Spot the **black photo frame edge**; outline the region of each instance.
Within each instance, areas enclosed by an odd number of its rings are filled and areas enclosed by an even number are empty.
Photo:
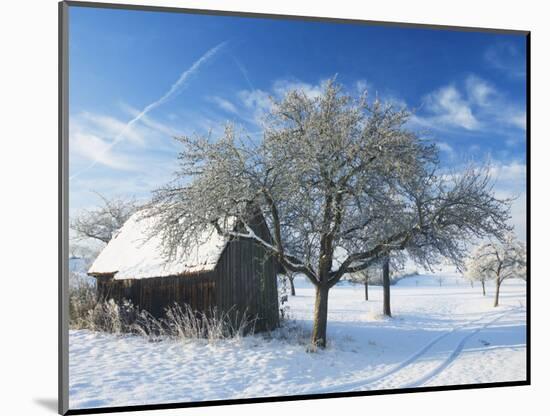
[[[72,1],[60,1],[58,7],[58,198],[58,414],[68,415],[168,409],[292,401],[366,396],[456,390],[524,386],[531,385],[531,283],[530,274],[531,218],[530,214],[531,184],[530,156],[531,150],[531,31],[490,28],[469,27],[382,21],[259,13],[236,11],[227,11],[158,6]],[[341,392],[318,394],[248,398],[210,401],[186,402],[77,409],[69,409],[69,372],[68,307],[68,245],[69,241],[68,194],[69,177],[68,173],[69,129],[68,109],[69,87],[69,62],[68,47],[69,7],[80,7],[151,11],[222,16],[228,16],[342,23],[470,32],[480,32],[521,35],[525,36],[526,49],[526,214],[527,279],[526,296],[526,380],[503,382],[452,385],[353,392]]]

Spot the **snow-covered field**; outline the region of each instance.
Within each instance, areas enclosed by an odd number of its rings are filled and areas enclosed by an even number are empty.
[[[526,337],[525,282],[517,280],[506,281],[501,288],[501,307],[492,308],[494,289],[490,284],[487,296],[483,297],[479,285],[473,288],[458,276],[448,273],[436,276],[418,276],[406,278],[392,287],[392,319],[380,317],[382,294],[381,287],[370,287],[370,300],[365,302],[363,286],[341,285],[331,290],[329,300],[328,349],[308,354],[303,343],[311,326],[314,296],[314,289],[304,284],[297,284],[297,296],[289,299],[293,330],[287,338],[279,333],[269,338],[260,334],[239,340],[226,340],[210,345],[200,340],[186,342],[166,341],[153,343],[135,336],[117,336],[93,333],[82,330],[70,332],[70,408],[79,408],[131,405],[336,392],[524,380],[526,376]]]

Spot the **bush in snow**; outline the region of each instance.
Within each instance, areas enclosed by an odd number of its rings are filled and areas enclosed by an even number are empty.
[[[211,342],[222,339],[233,338],[240,338],[254,333],[256,320],[245,312],[240,312],[234,308],[224,312],[220,312],[215,308],[206,313],[194,311],[187,305],[175,304],[166,310],[166,317],[161,320],[164,325],[168,336],[181,340],[203,338]]]
[[[69,325],[71,329],[88,329],[94,331],[98,331],[118,334],[132,331],[132,325],[136,318],[139,312],[130,302],[126,301],[120,305],[111,300],[104,301],[97,298],[95,281],[87,276],[80,273],[70,272],[69,277]]]
[[[176,304],[166,309],[165,317],[158,319],[146,311],[141,311],[130,326],[131,332],[145,337],[152,341],[158,341],[165,337],[181,340],[200,339],[206,339],[210,342],[223,339],[234,338],[240,338],[254,333],[256,320],[245,312],[241,313],[234,309],[224,312],[218,312],[215,308],[205,313],[196,311],[186,304],[182,305]]]
[[[73,329],[79,329],[85,327],[85,321],[90,310],[94,309],[97,303],[96,290],[94,282],[86,276],[73,272],[69,272],[69,326]]]
[[[162,340],[167,334],[162,320],[157,319],[146,310],[141,310],[137,315],[135,321],[131,325],[131,331],[132,333],[146,338],[150,341],[154,342]]]
[[[83,246],[70,242],[70,248],[71,256],[69,259],[69,326],[77,329],[83,325],[82,322],[87,317],[88,311],[92,310],[97,304],[96,287],[96,280],[86,275],[86,272],[98,253],[88,246]]]
[[[80,322],[80,327],[99,332],[105,332],[115,334],[120,334],[132,332],[134,323],[139,313],[137,309],[129,302],[125,302],[120,305],[110,298],[110,300],[96,303],[95,307],[88,311],[84,318]]]
[[[87,307],[82,309],[72,322],[72,329],[87,329],[98,332],[105,332],[115,334],[129,333],[145,337],[151,341],[158,341],[167,338],[182,340],[197,339],[207,339],[210,343],[221,339],[240,338],[246,335],[254,334],[255,330],[256,319],[245,312],[240,312],[233,308],[225,312],[219,312],[215,308],[205,313],[196,311],[186,304],[182,305],[176,304],[166,309],[164,318],[156,318],[145,310],[138,310],[129,300],[119,304],[112,299],[98,302],[94,300]]]

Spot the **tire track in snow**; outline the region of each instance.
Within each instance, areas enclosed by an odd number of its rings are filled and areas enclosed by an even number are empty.
[[[404,361],[398,364],[391,369],[381,374],[364,379],[336,386],[330,386],[320,389],[314,389],[311,393],[318,394],[334,392],[371,390],[372,384],[383,380],[404,369],[410,365],[416,362],[428,351],[435,345],[444,339],[460,330],[467,328],[480,321],[498,314],[496,318],[488,322],[481,327],[475,328],[473,332],[467,335],[459,344],[455,350],[460,347],[459,354],[464,345],[461,346],[463,340],[466,344],[466,341],[482,329],[495,322],[518,308],[514,308],[503,313],[495,312],[482,316],[467,323],[446,332],[436,337],[423,347]],[[406,386],[399,386],[399,388],[412,387],[408,385]],[[441,371],[445,368],[441,364]],[[454,357],[449,363],[453,361]]]
[[[465,344],[475,335],[514,311],[513,309],[506,312],[470,332],[469,334],[462,338],[450,355],[439,365],[434,369],[423,376],[412,382],[400,387],[401,388],[405,388],[420,387],[441,373],[458,358],[464,348]]]

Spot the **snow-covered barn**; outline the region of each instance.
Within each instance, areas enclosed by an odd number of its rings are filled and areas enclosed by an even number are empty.
[[[89,275],[96,278],[98,294],[102,299],[113,299],[118,302],[127,299],[140,308],[158,317],[162,316],[166,307],[177,303],[190,305],[194,310],[207,312],[214,308],[219,311],[244,312],[257,317],[256,330],[271,329],[278,325],[278,307],[277,280],[278,262],[256,241],[249,239],[223,237],[213,229],[197,237],[192,247],[185,247],[173,260],[167,260],[163,253],[160,237],[150,235],[156,219],[143,217],[139,212],[128,219],[99,255],[88,271]],[[267,241],[272,238],[262,216],[256,216],[250,225],[256,234]],[[238,222],[231,227],[240,227]]]

